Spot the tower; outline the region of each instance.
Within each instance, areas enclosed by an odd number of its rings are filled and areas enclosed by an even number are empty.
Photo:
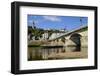
[[[35,22],[33,20],[32,28],[35,29],[36,29]]]

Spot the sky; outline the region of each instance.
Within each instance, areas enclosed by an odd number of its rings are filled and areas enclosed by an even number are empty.
[[[28,18],[28,26],[33,26],[33,20],[35,24],[35,25],[37,28],[41,28],[46,30],[47,29],[53,29],[60,30],[64,29],[69,31],[80,27],[83,26],[87,26],[88,22],[88,17],[84,17],[72,16],[60,16],[46,15],[28,15],[27,18],[28,16],[27,20]],[[81,22],[80,20],[81,17]]]

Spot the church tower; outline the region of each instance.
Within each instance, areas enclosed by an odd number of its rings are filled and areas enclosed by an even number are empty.
[[[35,29],[36,29],[35,22],[33,20],[33,23],[32,28]]]

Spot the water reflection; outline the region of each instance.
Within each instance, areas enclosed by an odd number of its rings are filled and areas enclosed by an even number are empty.
[[[67,55],[69,52],[72,53],[71,55],[74,55],[75,52],[79,52],[83,55],[86,56],[87,56],[87,47],[69,47],[63,46],[65,47],[56,47],[58,48],[54,47],[47,48],[45,47],[46,48],[41,47],[43,48],[39,47],[34,47],[36,48],[32,47],[29,47],[28,50],[28,59],[29,61],[34,60],[47,60],[52,59],[56,59],[58,58],[53,56],[60,55],[61,53],[62,57],[64,54],[64,58],[60,58],[60,57],[57,59],[64,59],[66,56],[66,58],[69,57],[68,58],[71,56],[68,57],[68,55]],[[84,54],[85,54],[86,55],[84,55]],[[80,56],[81,56],[81,55],[80,54]],[[74,56],[74,58],[75,58],[75,57]]]

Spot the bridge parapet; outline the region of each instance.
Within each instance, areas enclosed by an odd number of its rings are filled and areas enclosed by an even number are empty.
[[[79,34],[82,37],[78,38],[77,36],[76,39],[80,39],[80,42],[81,42],[80,45],[83,47],[83,46],[87,46],[88,45],[88,29],[87,29],[87,26],[80,29],[74,30],[74,31],[69,32],[53,39],[51,39],[51,41],[55,41],[55,40],[58,40],[58,42],[56,43],[61,44],[65,46],[67,46],[67,45],[73,45],[73,46],[78,44],[75,44],[75,42],[73,42],[70,38],[73,34]],[[65,40],[62,40],[63,37]],[[78,41],[76,40],[77,43],[79,40]],[[74,38],[75,39],[75,38]],[[74,41],[75,41],[75,40]],[[54,44],[55,44],[55,43]]]

